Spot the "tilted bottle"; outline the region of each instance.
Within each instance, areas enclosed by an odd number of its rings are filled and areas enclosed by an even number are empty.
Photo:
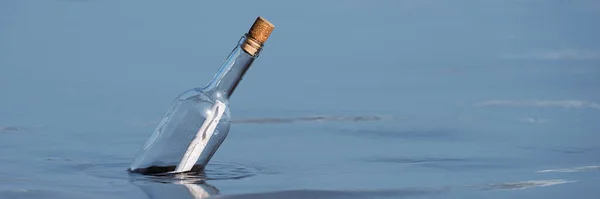
[[[236,46],[227,58],[211,82],[203,88],[194,88],[183,93],[175,99],[172,105],[130,166],[128,171],[138,173],[148,174],[169,173],[178,173],[202,170],[208,163],[226,137],[230,127],[230,111],[228,107],[229,99],[246,72],[259,55],[264,44],[274,28],[272,24],[262,17],[258,17],[248,32],[243,35]]]

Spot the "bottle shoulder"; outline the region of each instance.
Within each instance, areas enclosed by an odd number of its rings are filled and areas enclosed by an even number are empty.
[[[194,88],[186,90],[180,94],[177,98],[177,100],[185,100],[197,98],[200,99],[210,99],[209,95],[201,88]]]
[[[228,99],[224,98],[220,93],[215,92],[210,89],[203,88],[197,87],[199,88],[194,88],[187,90],[183,92],[178,96],[176,100],[179,101],[185,101],[189,100],[196,101],[204,101],[208,102],[215,103],[217,100],[222,102],[223,103],[228,104]]]

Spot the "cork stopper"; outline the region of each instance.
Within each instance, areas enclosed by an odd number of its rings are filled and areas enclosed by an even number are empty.
[[[259,16],[255,21],[254,23],[248,32],[250,37],[254,38],[256,40],[260,43],[265,43],[270,35],[274,28],[274,25],[265,19]]]
[[[255,21],[248,32],[247,37],[248,37],[246,41],[242,46],[245,51],[252,55],[256,55],[262,46],[267,40],[274,28],[274,25],[262,17],[259,16]]]

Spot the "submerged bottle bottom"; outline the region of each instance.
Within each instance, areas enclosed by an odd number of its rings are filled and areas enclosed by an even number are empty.
[[[127,171],[133,173],[137,173],[145,175],[153,175],[162,174],[170,172],[175,171],[175,170],[177,166],[176,165],[172,165],[170,166],[149,166],[149,167],[133,169],[133,171],[130,167]],[[186,172],[186,173],[190,172],[191,173],[196,172],[200,172],[204,170],[204,166],[203,165],[195,164],[190,171]]]

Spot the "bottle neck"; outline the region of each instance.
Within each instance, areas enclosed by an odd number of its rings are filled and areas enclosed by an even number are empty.
[[[250,67],[255,59],[259,56],[260,48],[256,51],[251,54],[244,50],[244,46],[248,43],[249,39],[245,34],[240,40],[235,48],[234,48],[210,83],[209,83],[205,89],[213,95],[216,99],[224,99],[228,100],[231,96],[246,72]]]

